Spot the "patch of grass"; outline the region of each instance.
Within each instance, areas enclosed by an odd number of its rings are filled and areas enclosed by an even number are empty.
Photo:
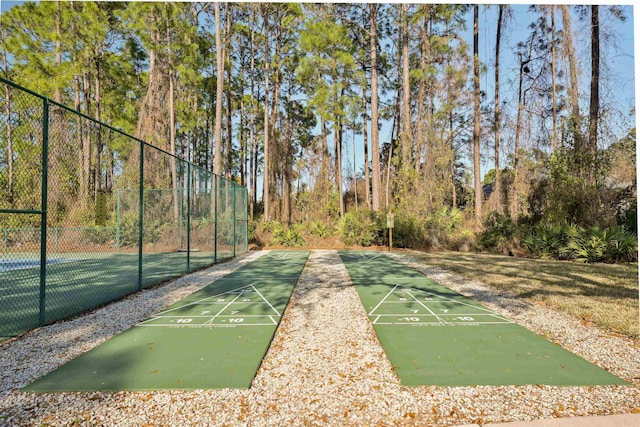
[[[545,259],[529,259],[487,254],[448,252],[424,252],[410,251],[411,255],[426,263],[439,266],[468,278],[479,281],[521,298],[543,303],[554,309],[565,312],[610,330],[636,338],[640,338],[639,323],[638,263],[616,264],[586,264]]]

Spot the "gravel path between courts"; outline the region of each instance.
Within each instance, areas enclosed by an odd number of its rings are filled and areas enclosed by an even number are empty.
[[[249,390],[219,390],[94,393],[20,393],[19,388],[152,314],[265,253],[254,251],[235,260],[134,295],[84,316],[38,329],[22,337],[0,344],[0,425],[37,426],[280,426],[448,425],[640,412],[640,343],[593,327],[562,313],[500,294],[479,282],[465,279],[437,267],[420,264],[406,254],[391,254],[397,259],[422,271],[442,284],[471,297],[635,384],[631,387],[480,386],[472,387],[405,387],[401,385],[377,339],[356,292],[336,251],[312,251],[262,365]]]

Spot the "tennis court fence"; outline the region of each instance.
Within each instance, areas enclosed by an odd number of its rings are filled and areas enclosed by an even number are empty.
[[[238,255],[248,250],[248,196],[246,188],[108,125],[1,78],[0,80],[0,341],[32,329],[100,306],[129,294]]]

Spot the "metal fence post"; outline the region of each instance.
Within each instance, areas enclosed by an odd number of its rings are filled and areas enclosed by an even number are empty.
[[[143,259],[143,230],[144,186],[144,143],[140,141],[140,154],[139,177],[140,181],[139,190],[139,225],[138,242],[139,246],[138,253],[138,290],[142,290]]]
[[[236,238],[236,226],[237,222],[236,213],[236,196],[237,186],[234,182],[233,191],[232,206],[233,212],[233,216],[232,214],[233,220],[233,256],[235,259],[236,255],[236,249],[237,245]]]
[[[213,214],[214,226],[214,263],[217,263],[217,233],[218,217],[217,213],[218,209],[218,193],[219,181],[220,177],[214,173],[215,190],[214,188],[214,210]]]
[[[245,186],[244,188],[244,202],[245,234],[245,248],[244,253],[248,252],[248,239],[249,225],[248,204],[249,199],[248,190]]]
[[[48,177],[48,161],[49,139],[49,103],[47,98],[43,98],[43,105],[42,144],[42,170],[41,183],[42,187],[41,192],[41,222],[40,229],[41,233],[40,240],[40,278],[39,301],[39,325],[44,327],[46,320],[46,264],[47,256],[46,252],[47,242],[47,219]]]
[[[119,253],[120,245],[120,228],[121,214],[120,216],[121,208],[121,193],[120,189],[117,189],[116,194],[116,253]]]
[[[191,222],[190,224],[191,214],[190,210],[191,202],[191,163],[187,162],[187,202],[187,222],[186,226],[187,230],[187,271],[190,272],[190,261],[191,243],[190,239],[191,235]]]

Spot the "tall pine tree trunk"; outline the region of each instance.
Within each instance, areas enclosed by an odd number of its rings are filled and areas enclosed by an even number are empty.
[[[265,53],[265,74],[264,119],[264,142],[263,146],[264,154],[263,165],[264,163],[263,182],[263,203],[264,209],[263,220],[266,221],[270,219],[270,215],[269,210],[270,206],[270,194],[269,190],[270,182],[270,176],[269,127],[269,83],[270,61],[269,34],[266,34]]]
[[[215,136],[214,174],[221,176],[223,172],[222,151],[222,110],[224,74],[224,49],[222,43],[222,30],[220,20],[220,3],[215,2],[215,35],[216,57],[216,89]]]
[[[403,3],[401,7],[401,26],[402,66],[402,92],[403,96],[401,110],[402,130],[400,140],[400,153],[402,177],[405,181],[409,179],[408,173],[411,161],[412,142],[411,127],[411,94],[409,70],[409,51],[408,12],[408,4]]]
[[[178,191],[177,166],[176,161],[176,136],[175,109],[175,98],[174,75],[172,70],[169,70],[169,119],[170,141],[170,152],[173,156],[170,157],[170,170],[172,190],[173,200],[173,212],[175,221],[179,221],[180,215],[180,211]]]
[[[592,62],[591,69],[590,113],[589,124],[589,149],[590,153],[588,173],[589,182],[592,186],[596,186],[596,181],[598,138],[599,97],[600,58],[600,43],[599,20],[599,5],[591,5],[591,58]]]
[[[322,158],[321,172],[320,175],[321,184],[323,191],[324,203],[326,207],[329,201],[329,190],[330,186],[329,169],[329,155],[328,144],[327,137],[328,139],[327,125],[325,120],[321,116],[321,124]]]
[[[369,31],[370,43],[371,79],[371,123],[372,157],[372,207],[374,211],[380,211],[382,198],[381,177],[380,159],[378,103],[377,44],[377,32],[376,17],[379,5],[375,4],[370,4],[370,27]]]
[[[102,141],[102,131],[97,131],[95,141],[96,145],[94,153],[95,155],[94,166],[95,180],[94,178],[95,197],[97,200],[97,195],[102,189],[101,176],[102,178],[102,155],[104,147]],[[95,65],[95,73],[96,71],[95,80],[95,118],[97,121],[101,121],[101,90],[100,67],[100,61],[96,52]]]
[[[60,173],[63,157],[67,155],[64,144],[65,139],[64,134],[64,112],[60,107],[49,104],[49,115],[49,173],[48,210],[51,212],[49,218],[54,222],[60,219],[56,214],[62,211],[61,206],[64,202],[62,177]],[[60,69],[62,65],[62,44],[61,46],[62,17],[61,2],[56,2],[55,30],[56,38],[54,51],[56,68]],[[58,103],[62,103],[62,92],[60,88],[60,84],[55,78],[53,79],[54,89],[53,100]]]
[[[430,125],[431,117],[431,110],[427,106],[427,78],[428,74],[427,65],[429,61],[430,51],[428,26],[429,18],[429,5],[421,5],[423,16],[423,24],[420,29],[420,33],[421,39],[420,43],[421,47],[420,64],[420,78],[418,84],[417,112],[416,135],[416,150],[414,162],[414,167],[417,177],[420,171],[420,166],[423,160],[422,155],[424,144],[428,145],[424,161],[425,165],[425,173],[430,173],[431,169],[430,157],[433,155],[433,151],[429,145],[430,139],[426,132],[425,128]]]
[[[89,192],[88,178],[85,174],[83,153],[84,127],[84,120],[81,116],[77,116],[76,121],[77,131],[77,143],[78,149],[77,153],[78,167],[78,178],[79,182],[78,199],[81,209],[85,210]],[[79,112],[81,112],[80,76],[74,76],[74,89],[74,109]],[[8,121],[8,125],[10,126],[10,121]]]
[[[344,199],[342,189],[342,153],[343,131],[342,115],[340,116],[337,123],[335,123],[334,130],[335,128],[334,136],[336,171],[335,169],[336,181],[336,189],[338,193],[339,200],[340,218],[344,216],[345,209],[344,204]],[[339,97],[342,98],[344,91],[344,86]]]
[[[13,161],[14,157],[13,146],[13,137],[11,101],[11,92],[8,85],[4,84],[5,94],[6,133],[6,142],[7,146],[6,150],[7,158],[7,200],[10,208],[14,207],[14,170]],[[6,50],[3,49],[3,57],[4,77],[8,79],[8,64]],[[1,35],[4,35],[3,30]]]
[[[363,89],[363,153],[364,177],[365,183],[364,187],[365,193],[365,201],[367,209],[371,210],[370,183],[369,163],[368,156],[368,123],[367,106],[366,85]],[[355,165],[355,159],[354,162]]]
[[[585,147],[583,147],[583,139],[580,121],[581,121],[579,103],[578,91],[579,85],[577,67],[577,63],[572,35],[570,10],[566,4],[561,6],[563,20],[564,34],[564,53],[569,66],[569,79],[567,89],[570,107],[569,130],[573,135],[574,143],[574,151],[578,160],[578,169],[576,172],[580,175],[584,174],[583,163],[580,159],[584,157]]]
[[[474,94],[474,117],[473,140],[473,156],[474,178],[475,200],[475,219],[480,224],[482,216],[482,209],[483,191],[480,176],[480,121],[481,117],[480,112],[480,69],[478,31],[478,15],[479,7],[476,3],[474,6],[474,30],[473,35],[474,43],[473,48],[474,52],[473,63],[474,72],[473,76]]]
[[[518,90],[518,102],[516,123],[515,136],[514,159],[514,176],[512,186],[510,193],[511,200],[510,207],[510,214],[512,218],[517,218],[519,213],[519,205],[518,201],[519,197],[519,167],[520,145],[520,136],[522,128],[522,112],[525,107],[525,100],[523,90],[524,69],[529,60],[524,61],[520,56],[520,66]]]
[[[251,53],[250,60],[250,101],[251,99],[249,121],[250,119],[249,130],[249,174],[250,178],[249,187],[249,216],[252,221],[254,218],[254,209],[256,197],[256,178],[257,161],[253,158],[257,156],[255,136],[255,59],[255,33],[254,29],[255,25],[256,6],[251,6],[251,22],[250,49]]]
[[[87,188],[87,198],[90,192],[94,189],[93,172],[91,165],[91,129],[90,125],[85,125],[82,130],[82,150],[83,164],[82,166]],[[91,116],[91,77],[89,72],[85,71],[83,74],[83,86],[85,109],[85,114]]]
[[[501,126],[500,119],[500,55],[501,30],[503,23],[503,19],[504,5],[499,5],[498,19],[496,31],[495,62],[495,79],[494,83],[495,87],[494,108],[494,138],[495,142],[494,161],[495,178],[494,191],[497,202],[497,213],[503,213],[502,195],[501,186],[500,159],[500,130]]]
[[[232,97],[230,83],[228,83],[226,93],[226,134],[225,149],[226,153],[225,158],[226,158],[225,175],[227,179],[231,180],[232,176],[233,156],[233,138],[232,115]],[[227,73],[227,81],[231,83],[231,70],[229,66]]]
[[[227,106],[226,107],[226,137],[225,148],[226,152],[225,159],[226,157],[225,175],[227,179],[231,180],[232,176],[233,156],[233,143],[232,139],[233,135],[232,122],[232,102],[231,83],[232,79],[231,60],[230,51],[231,53],[231,14],[229,10],[229,4],[225,3],[225,33],[224,54],[223,58],[226,58],[227,62],[229,65],[225,71],[227,72],[226,99]]]
[[[246,117],[245,100],[244,96],[240,96],[239,116],[240,124],[239,122],[240,129],[239,127],[240,157],[239,167],[240,181],[240,185],[246,188],[247,182],[246,172],[247,156],[247,141],[245,127],[246,129]],[[239,78],[243,79],[244,75]]]
[[[558,142],[557,117],[557,107],[556,84],[556,45],[555,12],[555,5],[550,5],[551,31],[551,72],[552,106],[552,151],[555,152],[557,148]]]
[[[340,217],[342,218],[345,212],[344,199],[342,188],[343,179],[342,176],[342,154],[343,132],[343,128],[342,119],[340,119],[340,123],[337,125],[336,130],[337,137],[336,142],[336,178],[337,190],[339,199],[340,213]]]

